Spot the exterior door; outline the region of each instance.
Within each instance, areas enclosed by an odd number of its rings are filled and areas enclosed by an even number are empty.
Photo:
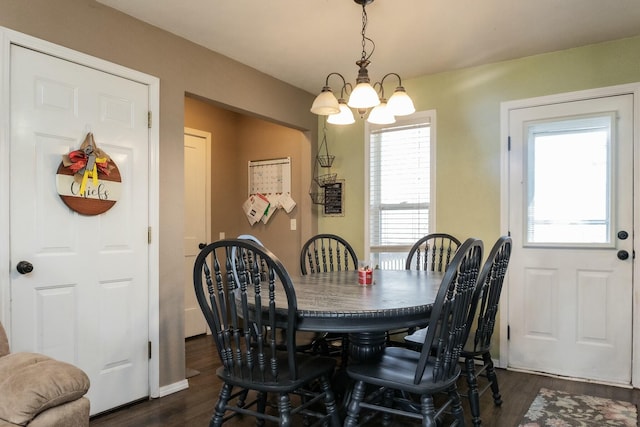
[[[149,395],[148,218],[148,139],[149,89],[146,85],[28,49],[11,45],[10,248],[12,270],[10,277],[12,340],[12,350],[40,352],[79,366],[90,376],[91,384],[88,396],[91,401],[91,413],[96,414]],[[63,155],[78,148],[88,131],[93,132],[97,145],[113,159],[121,175],[120,197],[112,208],[100,215],[83,215],[73,211],[64,204],[56,190],[56,172]],[[20,274],[14,267],[23,259],[33,265],[32,273]]]
[[[509,323],[508,367],[626,385],[631,382],[632,355],[633,189],[633,94],[627,94],[509,110],[509,126],[511,145],[509,160],[509,227],[514,243],[509,270],[508,293]]]
[[[184,293],[185,315],[185,338],[207,333],[207,325],[201,310],[196,299],[193,282],[193,271],[195,259],[200,251],[199,243],[208,243],[210,224],[210,153],[211,133],[185,128],[184,142],[185,204],[184,247]]]

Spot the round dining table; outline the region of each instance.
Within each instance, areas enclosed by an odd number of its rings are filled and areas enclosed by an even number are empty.
[[[443,277],[443,273],[438,272],[407,270],[373,270],[373,283],[369,285],[358,284],[358,270],[348,270],[295,276],[291,276],[296,295],[298,319],[297,329],[303,331],[348,333],[351,357],[361,360],[373,358],[380,353],[386,342],[386,331],[403,328],[427,326],[430,313]]]

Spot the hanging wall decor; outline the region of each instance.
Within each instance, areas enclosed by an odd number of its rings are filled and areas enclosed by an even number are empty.
[[[324,188],[324,201],[323,212],[324,216],[345,216],[344,207],[344,189],[345,180],[337,180],[332,184],[326,185]]]
[[[120,173],[114,161],[103,151],[97,147],[92,133],[88,133],[79,149],[62,156],[62,161],[58,168],[56,176],[56,183],[58,194],[66,205],[71,209],[83,215],[96,215],[104,213],[112,207],[120,197],[121,187],[121,178]]]
[[[318,149],[314,164],[312,182],[309,190],[309,194],[312,200],[313,204],[321,205],[325,205],[325,188],[336,183],[337,174],[331,172],[331,167],[336,156],[329,154],[326,132],[326,118],[323,127],[323,137]],[[318,167],[324,168],[321,171]]]

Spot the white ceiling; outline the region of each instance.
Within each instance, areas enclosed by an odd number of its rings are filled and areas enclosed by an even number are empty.
[[[640,34],[640,0],[377,0],[365,8],[368,16],[367,36],[375,41],[375,49],[368,69],[373,82],[389,72],[396,72],[405,79],[423,75],[586,45]],[[343,74],[348,81],[354,82],[358,71],[355,61],[361,58],[361,7],[351,0],[96,0],[101,3],[187,39],[312,93],[319,92],[328,73],[335,71]],[[340,85],[332,80],[334,89]]]

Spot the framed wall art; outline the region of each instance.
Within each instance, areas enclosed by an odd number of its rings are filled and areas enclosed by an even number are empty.
[[[323,187],[324,191],[324,201],[323,212],[325,216],[344,216],[344,207],[345,185],[345,180],[336,180],[334,184],[329,184]]]

